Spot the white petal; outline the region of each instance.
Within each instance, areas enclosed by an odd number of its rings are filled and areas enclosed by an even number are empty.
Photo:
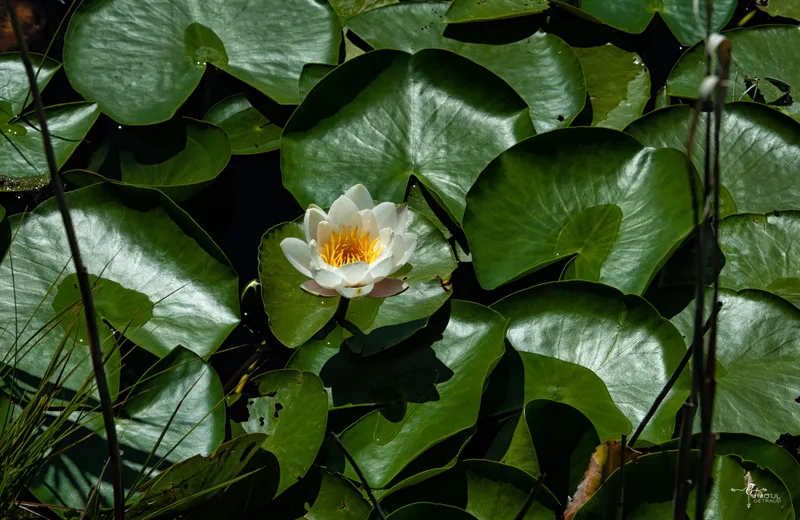
[[[310,263],[310,268],[312,272],[316,269],[318,270],[321,269],[324,263],[318,251],[318,246],[315,240],[311,240],[308,245],[311,262]]]
[[[354,216],[358,217],[358,208],[354,202],[347,196],[341,196],[333,203],[328,213],[328,219],[337,229],[342,226],[346,226]]]
[[[341,276],[334,272],[326,269],[322,269],[313,271],[313,279],[321,286],[328,289],[333,289],[337,286],[343,283]]]
[[[374,288],[367,297],[374,298],[383,298],[393,296],[405,291],[409,286],[401,280],[393,278],[387,278],[376,284]]]
[[[310,266],[310,256],[309,247],[307,243],[297,238],[285,238],[280,244],[282,251],[292,266],[305,276],[311,277]]]
[[[404,232],[406,228],[408,213],[408,208],[406,203],[403,204],[396,207],[396,223],[394,227],[394,232],[399,234]]]
[[[364,262],[352,262],[339,267],[336,271],[337,274],[343,278],[348,285],[360,285],[367,273],[369,268],[368,264]]]
[[[367,188],[361,184],[357,184],[348,190],[345,194],[345,196],[351,199],[355,203],[359,210],[371,209],[375,206],[373,200]]]
[[[360,228],[364,231],[370,235],[370,239],[373,240],[379,237],[377,222],[373,212],[370,210],[363,210],[359,212],[361,220]]]
[[[350,287],[342,286],[335,289],[344,297],[350,299],[360,298],[368,295],[373,289],[374,285],[370,284],[365,286],[359,287]]]
[[[398,266],[402,266],[410,260],[410,258],[414,252],[417,240],[417,235],[413,233],[405,233],[401,236],[403,236],[405,244],[406,250],[402,258],[398,261]]]
[[[389,275],[395,264],[395,259],[391,256],[387,256],[383,259],[375,262],[370,266],[368,274],[370,276],[377,282]]]
[[[389,249],[393,239],[394,233],[392,229],[388,228],[384,228],[380,230],[379,234],[381,241],[381,246],[383,250]]]
[[[337,291],[332,289],[328,289],[321,286],[313,280],[309,280],[301,284],[301,288],[306,292],[315,296],[326,297],[333,297],[338,295]]]
[[[413,253],[416,243],[417,238],[416,234],[410,233],[405,233],[401,235],[395,235],[392,245],[393,256],[395,261],[395,264],[390,273],[391,275],[407,263]]]
[[[397,210],[395,204],[388,202],[384,202],[377,205],[373,210],[373,212],[376,217],[378,229],[382,230],[386,228],[394,229],[397,222]]]
[[[320,208],[313,204],[305,211],[304,222],[304,230],[306,239],[306,243],[317,239],[317,230],[320,222],[327,220],[327,214]]]
[[[336,227],[330,222],[328,221],[323,221],[318,224],[316,234],[318,243],[323,246],[327,242],[329,241],[331,233],[337,232],[340,229]]]

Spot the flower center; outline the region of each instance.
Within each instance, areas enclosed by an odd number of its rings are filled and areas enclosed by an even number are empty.
[[[377,259],[381,252],[380,242],[379,238],[372,239],[369,233],[358,227],[346,227],[342,226],[338,232],[334,231],[330,233],[328,240],[321,247],[320,255],[327,264],[336,267],[355,262],[360,262],[370,263]]]

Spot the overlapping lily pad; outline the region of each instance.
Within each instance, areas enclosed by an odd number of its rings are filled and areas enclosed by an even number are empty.
[[[284,184],[304,208],[312,202],[324,207],[329,206],[337,196],[357,183],[364,184],[376,200],[398,202],[403,200],[409,178],[413,175],[436,195],[446,209],[459,221],[463,215],[465,194],[483,167],[497,154],[534,132],[525,102],[504,82],[482,67],[452,53],[441,50],[424,50],[412,55],[400,51],[380,50],[360,56],[345,63],[329,74],[311,91],[286,125],[282,138],[281,164]]]
[[[230,140],[231,152],[234,155],[249,155],[267,152],[279,149],[282,128],[271,122],[252,106],[243,94],[238,94],[225,99],[214,105],[204,116],[204,120],[224,129]]]
[[[180,344],[200,355],[210,354],[217,348],[239,321],[238,286],[237,277],[224,255],[202,230],[181,210],[159,191],[141,188],[99,184],[68,193],[68,201],[90,280],[94,287],[96,311],[100,319],[101,335],[108,340],[107,349],[115,345],[112,329],[161,358]],[[36,386],[63,336],[68,332],[74,341],[69,343],[71,354],[64,384],[65,389],[76,389],[92,372],[85,335],[79,289],[61,218],[54,199],[49,199],[23,218],[12,247],[0,267],[0,324],[5,332],[0,337],[0,360],[14,359],[14,350],[18,351],[16,388],[23,390]],[[112,380],[118,380],[118,370],[107,369]],[[12,227],[16,227],[22,217],[14,217]]]
[[[591,102],[592,114],[592,125],[622,130],[631,122],[641,115],[650,97],[650,74],[639,54],[625,51],[609,43],[598,47],[573,48],[581,63],[586,80],[586,87]]]
[[[410,209],[407,230],[417,234],[416,249],[409,262],[411,268],[398,271],[394,276],[403,278],[410,288],[403,293],[389,298],[371,298],[351,300],[346,317],[366,335],[396,325],[412,323],[411,329],[404,337],[423,326],[427,317],[434,313],[450,296],[450,290],[441,284],[448,280],[456,265],[452,251],[441,232],[425,217]],[[324,298],[313,296],[302,290],[300,285],[308,279],[292,267],[280,248],[280,242],[287,237],[304,238],[301,223],[293,222],[274,227],[264,235],[259,252],[259,269],[265,310],[270,319],[270,329],[284,345],[294,348],[306,342],[334,316],[340,297]]]
[[[183,0],[167,3],[156,0],[123,0],[111,2],[88,2],[81,4],[71,19],[65,40],[64,65],[72,86],[87,99],[98,102],[104,112],[120,123],[141,125],[156,123],[170,119],[199,83],[208,63],[251,85],[281,104],[298,103],[297,84],[303,65],[310,62],[337,63],[341,32],[337,16],[327,3],[316,0],[266,0],[254,3],[243,0]]]
[[[520,41],[503,45],[490,45],[467,43],[445,37],[443,20],[449,4],[440,2],[400,3],[371,11],[347,20],[348,27],[375,48],[399,49],[408,52],[416,52],[422,49],[438,48],[453,51],[489,69],[515,89],[531,108],[531,117],[538,132],[567,126],[584,107],[586,91],[580,63],[571,48],[560,38],[541,31]],[[491,2],[481,5],[495,5]]]
[[[548,8],[548,0],[496,0],[489,2],[483,2],[472,0],[455,0],[447,10],[444,21],[448,23],[454,23],[473,22],[502,19],[531,15],[543,12]]]
[[[0,142],[0,191],[24,191],[40,187],[49,182],[49,172],[38,122],[37,122],[33,113],[11,120],[4,117],[2,128],[3,138]],[[80,102],[48,107],[45,112],[57,167],[62,167],[84,138],[100,113],[98,105],[94,103],[86,103]]]
[[[793,173],[800,167],[800,125],[773,109],[749,102],[738,102],[727,105],[720,136],[720,167],[724,174],[722,178],[720,211],[723,216],[746,212],[766,213],[775,210],[800,209],[800,189]],[[653,112],[631,124],[626,131],[648,146],[659,148],[669,147],[685,151],[692,108],[685,106],[674,106]],[[705,141],[705,123],[698,126],[692,159],[698,171],[702,171],[705,159],[705,153],[702,145]]]
[[[33,101],[23,63],[18,53],[2,53],[0,57],[0,101],[0,115],[4,118],[3,123],[12,117],[20,114],[24,108]],[[54,60],[37,54],[31,54],[31,63],[37,75],[37,84],[42,91],[56,72],[60,69],[61,64]]]
[[[800,419],[797,413],[797,400],[800,384],[800,310],[784,299],[758,290],[745,290],[738,292],[722,289],[719,297],[723,305],[718,314],[718,332],[716,362],[716,390],[713,427],[715,431],[748,433],[774,442],[783,433],[800,434]],[[694,305],[690,305],[672,320],[685,337],[692,337]],[[699,432],[699,422],[694,426]],[[710,292],[705,301],[710,300]]]
[[[796,0],[769,0],[767,1],[757,2],[756,6],[770,15],[770,16],[779,17],[791,18],[796,20],[800,20],[800,3]]]
[[[525,379],[535,384],[538,372],[526,373],[537,366],[524,361],[530,355],[534,361],[547,356],[578,365],[594,372],[602,381],[616,406],[632,424],[638,425],[680,360],[686,348],[678,330],[643,299],[633,295],[624,295],[611,287],[583,282],[558,282],[538,286],[507,297],[492,306],[509,321],[506,337],[525,363]],[[671,438],[675,415],[686,395],[685,380],[681,380],[671,392],[648,425],[641,437],[642,441],[659,442]],[[578,400],[579,392],[589,393],[597,386],[574,388],[575,382],[563,379],[560,387],[547,388],[551,401],[566,398],[564,402],[583,411],[599,430],[608,431],[609,418],[596,419],[599,410],[592,410]],[[625,432],[614,432],[616,437]]]
[[[178,347],[149,370],[121,405],[116,418],[116,427],[123,456],[123,477],[127,490],[145,482],[173,464],[197,455],[208,455],[220,445],[225,435],[225,412],[222,387],[218,377],[205,361],[189,350]],[[42,502],[82,509],[86,504],[91,488],[99,483],[97,500],[102,508],[113,505],[113,490],[109,471],[105,471],[108,455],[102,418],[98,410],[77,413],[74,422],[75,430],[66,446],[75,443],[65,451],[54,456],[34,480],[31,490]]]
[[[797,99],[800,88],[800,55],[792,52],[775,52],[774,47],[777,42],[786,48],[796,49],[800,44],[800,27],[785,25],[768,25],[727,31],[723,33],[731,42],[735,55],[730,72],[731,84],[727,91],[728,101],[755,100],[771,104],[791,116],[796,120],[800,120],[800,103]],[[699,44],[684,54],[671,73],[667,85],[667,95],[696,100],[700,83],[705,75],[704,46]]]
[[[474,425],[477,419],[483,382],[503,351],[503,318],[488,308],[469,302],[453,301],[448,313],[442,313],[436,321],[395,348],[367,357],[354,354],[343,344],[315,342],[299,349],[290,366],[317,372],[331,393],[333,404],[337,406],[382,403],[382,407],[364,416],[342,433],[342,439],[373,487],[383,488],[410,463],[430,447]],[[348,464],[345,475],[355,477],[353,470]]]
[[[572,258],[562,277],[602,282],[631,293],[643,293],[659,268],[692,230],[692,199],[689,181],[696,173],[687,169],[685,156],[676,150],[653,150],[624,134],[610,129],[576,128],[555,131],[533,137],[504,152],[483,171],[468,195],[464,226],[478,279],[483,288],[491,289],[560,260]]]
[[[379,7],[399,2],[401,0],[329,0],[330,4],[342,20],[345,20],[362,12]]]

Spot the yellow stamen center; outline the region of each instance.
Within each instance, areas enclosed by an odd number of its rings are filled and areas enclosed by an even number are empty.
[[[322,244],[319,251],[322,258],[329,265],[336,267],[355,262],[363,262],[370,263],[377,259],[381,252],[380,238],[372,239],[369,233],[358,227],[346,227],[342,226],[339,231],[331,232],[326,242]]]

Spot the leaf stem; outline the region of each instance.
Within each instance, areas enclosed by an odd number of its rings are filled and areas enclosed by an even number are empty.
[[[524,503],[522,507],[516,516],[514,520],[524,520],[524,518],[531,507],[537,495],[543,486],[543,483],[546,477],[547,472],[540,474],[540,475],[535,482]]]
[[[349,462],[354,469],[360,480],[374,508],[381,520],[386,520],[386,517],[371,489],[363,473],[353,457],[336,434],[335,432],[331,432],[330,434]]]

